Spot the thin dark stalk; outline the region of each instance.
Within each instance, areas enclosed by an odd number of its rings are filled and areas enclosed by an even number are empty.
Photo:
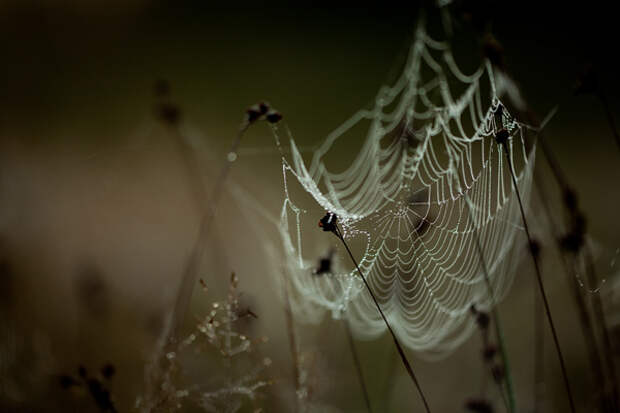
[[[596,317],[599,321],[598,325],[601,331],[602,341],[604,350],[605,362],[607,364],[612,386],[612,401],[614,410],[618,412],[618,404],[619,398],[617,384],[618,383],[615,368],[615,363],[613,355],[613,350],[610,336],[607,328],[606,319],[599,293],[592,294],[592,306]],[[588,280],[590,286],[594,286],[598,281],[592,253],[587,242],[583,247],[584,257],[586,261]]]
[[[345,329],[350,349],[352,355],[358,378],[360,386],[362,390],[363,395],[367,410],[370,413],[372,413],[372,410],[369,395],[365,381],[363,375],[361,364],[355,345],[351,329],[349,322],[346,317],[343,321],[345,325]]]
[[[534,249],[534,245],[527,221],[514,170],[508,149],[507,143],[503,141],[503,145],[513,185],[516,193],[524,228],[528,241],[529,250],[534,264],[538,285],[543,301],[546,314],[550,327],[554,341],[555,348],[559,359],[563,378],[571,410],[572,413],[576,412],[573,395],[571,390],[567,372],[559,341],[551,313],[542,278],[542,274],[537,257],[537,253]]]
[[[601,92],[597,93],[597,94],[604,108],[605,113],[612,132],[619,149],[620,149],[620,135],[616,127],[614,119],[605,94]]]
[[[500,385],[501,394],[507,411],[511,412],[515,412],[516,407],[510,367],[504,340],[503,333],[501,329],[499,313],[497,310],[492,286],[486,261],[484,258],[480,236],[474,224],[474,233],[476,242],[476,246],[480,261],[486,285],[491,303],[491,312],[493,319],[494,330],[499,347],[500,354],[505,372],[507,398],[504,392],[502,386]],[[473,223],[474,218],[472,209],[469,201],[469,197],[466,198],[469,216]]]
[[[620,406],[620,397],[618,393],[618,381],[615,370],[615,364],[611,349],[608,330],[603,318],[595,318],[595,323],[601,331],[604,341],[603,353],[608,367],[611,381],[613,397],[613,401],[616,411]],[[541,132],[538,133],[540,143],[545,157],[552,170],[555,179],[559,187],[565,193],[573,192],[568,185],[565,175],[551,150],[546,143],[546,141],[543,137]],[[599,294],[593,294],[592,300],[595,311],[602,308],[602,302]],[[587,269],[589,282],[592,281],[596,282],[597,278],[595,274],[591,272],[595,270],[594,265],[587,265]],[[617,137],[617,131],[610,112],[608,118],[611,127]],[[585,257],[587,261],[592,262],[591,253],[589,258]],[[606,110],[610,109],[605,104]],[[588,254],[588,249],[585,250],[586,254]]]
[[[511,411],[509,401],[505,391],[500,381],[495,376],[493,362],[485,357],[482,362],[489,368],[489,373],[494,382],[496,383],[498,391],[501,397],[505,407],[507,411]],[[489,348],[488,329],[480,327],[479,329],[480,331],[484,349]]]
[[[392,391],[394,388],[394,384],[396,377],[394,373],[398,361],[396,352],[390,351],[388,356],[389,360],[387,361],[385,379],[382,386],[382,393],[384,396],[385,404],[384,411],[391,411],[391,400]]]
[[[375,296],[352,253],[344,239],[337,225],[336,225],[334,233],[342,242],[357,270],[364,283],[366,288],[370,294],[372,299],[390,333],[401,359],[422,400],[427,413],[430,413],[430,408],[421,387],[409,362],[394,332],[378,302]]]
[[[540,412],[542,403],[543,395],[544,373],[544,334],[543,317],[541,317],[541,313],[543,312],[542,303],[540,295],[534,293],[534,340],[535,340],[534,355],[534,413]]]
[[[283,272],[282,280],[285,310],[285,314],[287,334],[289,342],[289,346],[293,363],[293,372],[295,387],[295,403],[296,409],[299,413],[301,410],[299,394],[300,386],[300,373],[299,360],[298,347],[294,329],[294,321],[289,298],[288,279]]]
[[[206,248],[207,243],[212,225],[211,224],[216,212],[216,208],[223,193],[224,185],[230,172],[232,166],[231,162],[227,161],[220,171],[211,194],[207,202],[206,195],[201,196],[204,200],[202,206],[203,214],[200,222],[198,234],[183,271],[180,287],[173,311],[174,317],[172,328],[173,338],[178,334],[190,303],[193,290],[196,283],[200,267]],[[236,153],[244,134],[250,125],[250,122],[244,122],[238,132],[231,146],[230,152]],[[198,174],[195,160],[186,153],[185,158],[189,168],[193,171],[193,175]],[[186,148],[183,152],[187,152]]]
[[[600,391],[607,387],[600,355],[595,334],[588,309],[579,285],[577,281],[577,276],[574,271],[575,265],[570,265],[566,256],[559,243],[555,242],[557,247],[564,272],[566,273],[572,294],[577,307],[581,327],[593,372],[596,382],[596,386]],[[547,199],[544,197],[544,191],[540,187],[537,181],[535,181],[537,191],[553,236],[557,240],[561,239],[555,223],[552,218]],[[600,408],[602,412],[615,410],[606,405],[608,403],[602,400]],[[537,310],[537,313],[541,312]]]

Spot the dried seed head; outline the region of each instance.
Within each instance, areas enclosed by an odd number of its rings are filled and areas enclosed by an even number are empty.
[[[334,252],[333,250],[330,250],[326,256],[320,258],[318,266],[313,272],[314,275],[318,275],[318,276],[331,273],[332,263],[332,259]],[[321,226],[320,223],[319,226]]]
[[[270,123],[275,123],[279,122],[282,118],[283,116],[278,112],[274,110],[272,110],[268,112],[266,116],[266,120]]]
[[[540,251],[541,249],[540,244],[537,240],[533,239],[529,244],[532,255],[536,258],[538,258],[540,255]]]
[[[66,375],[61,375],[59,378],[60,386],[64,389],[68,389],[75,386],[79,386],[79,384],[73,377]]]
[[[577,195],[573,189],[571,188],[566,188],[564,191],[564,202],[569,211],[574,212],[576,211],[578,204],[578,199]]]
[[[501,145],[505,145],[510,137],[510,135],[508,131],[504,128],[502,128],[496,133],[495,138],[497,143]]]
[[[497,383],[501,383],[503,381],[504,377],[504,370],[503,366],[499,365],[494,365],[491,370],[494,379]]]
[[[466,402],[465,407],[468,410],[477,413],[493,413],[493,409],[491,405],[487,400],[481,399],[471,399]]]
[[[165,122],[171,125],[176,125],[180,122],[181,114],[179,108],[175,105],[171,103],[161,103],[157,108],[157,114],[160,119]]]
[[[490,321],[489,315],[488,314],[483,312],[479,312],[476,318],[476,322],[481,329],[485,330],[488,328]]]
[[[116,371],[114,366],[110,363],[107,363],[102,367],[101,372],[102,376],[106,379],[108,380],[112,378],[115,374]]]
[[[484,348],[483,353],[483,358],[487,361],[492,361],[494,357],[497,353],[497,348],[493,345],[489,344]]]
[[[322,228],[324,230],[322,231],[331,232],[335,232],[337,228],[337,222],[338,218],[337,215],[333,214],[334,213],[327,212],[325,216],[319,221],[318,226]]]
[[[260,102],[260,103],[253,105],[246,110],[246,114],[248,123],[252,123],[256,121],[264,115],[268,113],[269,109],[269,104],[265,102]]]

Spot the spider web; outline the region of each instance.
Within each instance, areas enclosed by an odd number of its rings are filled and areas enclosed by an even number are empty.
[[[316,223],[327,211],[337,216],[346,240],[396,333],[407,347],[434,355],[446,354],[468,338],[474,326],[470,311],[471,305],[485,310],[502,299],[511,285],[522,246],[516,239],[522,230],[518,204],[504,150],[495,140],[495,133],[503,127],[511,134],[506,147],[514,169],[521,194],[527,205],[533,173],[535,148],[526,138],[527,127],[512,116],[499,97],[506,88],[494,82],[503,78],[486,59],[470,74],[463,73],[457,65],[449,43],[432,39],[420,23],[403,72],[393,85],[381,87],[371,109],[361,110],[328,136],[307,164],[288,130],[284,129],[291,146],[290,158],[282,157],[285,199],[281,212],[279,227],[286,257],[286,267],[294,293],[291,298],[298,317],[317,323],[328,310],[337,318],[346,315],[358,337],[370,339],[381,335],[386,328],[359,276],[335,237],[319,230]],[[338,249],[328,274],[316,274],[317,262],[328,254],[329,244]],[[476,239],[480,241],[493,292],[490,298]],[[280,129],[274,128],[277,142],[281,140]],[[357,152],[350,149],[355,145],[361,146]]]

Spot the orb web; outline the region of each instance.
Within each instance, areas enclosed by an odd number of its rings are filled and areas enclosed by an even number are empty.
[[[285,252],[286,269],[294,292],[291,298],[298,317],[317,323],[328,311],[335,317],[347,316],[357,336],[370,339],[381,335],[386,328],[359,276],[336,238],[318,229],[317,222],[327,211],[335,214],[360,266],[396,333],[407,347],[433,355],[445,354],[465,340],[473,329],[473,320],[469,312],[472,305],[485,309],[502,299],[513,281],[515,265],[525,242],[518,236],[522,229],[517,200],[511,180],[505,149],[514,167],[520,193],[527,203],[531,186],[535,148],[526,138],[527,127],[510,114],[494,81],[500,78],[488,61],[483,61],[469,74],[459,69],[448,41],[435,41],[419,23],[403,72],[392,86],[384,86],[378,92],[372,108],[359,111],[327,137],[306,163],[288,129],[273,128],[278,143],[286,136],[290,141],[290,156],[282,156],[285,198],[281,212],[279,229]],[[316,274],[317,261],[332,254],[335,259],[328,274]],[[496,142],[495,135],[502,128],[510,133],[505,147]],[[493,296],[485,284],[482,259],[488,269]],[[475,244],[478,237],[482,247],[482,257]]]

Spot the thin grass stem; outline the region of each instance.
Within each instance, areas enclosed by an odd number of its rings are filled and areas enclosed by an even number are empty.
[[[399,354],[402,361],[422,400],[427,413],[430,413],[430,408],[423,391],[409,362],[405,354],[403,349],[389,323],[375,296],[351,251],[346,243],[338,226],[335,226],[334,234],[340,239],[343,244],[363,281],[365,286],[389,331]]]
[[[284,299],[284,305],[286,324],[287,333],[291,355],[293,363],[293,374],[295,386],[295,404],[297,412],[301,412],[299,393],[300,389],[300,379],[301,377],[300,372],[299,359],[298,346],[294,329],[294,320],[290,303],[288,283],[288,280],[284,273],[282,273],[282,284]]]
[[[363,395],[365,404],[368,412],[372,413],[371,403],[370,402],[369,393],[364,379],[363,372],[361,365],[360,359],[356,349],[355,344],[350,325],[348,318],[345,317],[343,320],[347,337],[348,342],[353,359],[357,374],[359,382]]]
[[[530,254],[534,264],[537,281],[540,293],[543,300],[545,310],[552,334],[556,350],[560,363],[563,379],[569,402],[570,408],[572,413],[576,412],[573,395],[571,390],[567,372],[559,341],[551,313],[550,305],[549,305],[542,278],[542,274],[538,260],[536,251],[534,251],[534,245],[527,221],[524,208],[514,170],[507,144],[504,140],[503,147],[509,168],[512,182],[518,202],[524,229],[527,237]]]
[[[503,333],[501,327],[499,313],[497,309],[487,264],[484,258],[482,246],[480,239],[480,235],[474,224],[474,235],[477,249],[490,301],[491,301],[491,311],[493,319],[494,330],[498,344],[505,372],[507,397],[501,390],[503,400],[507,411],[514,413],[516,408],[513,385],[512,382],[511,371],[504,340]],[[474,221],[472,208],[469,197],[466,194],[466,198],[470,220]]]

